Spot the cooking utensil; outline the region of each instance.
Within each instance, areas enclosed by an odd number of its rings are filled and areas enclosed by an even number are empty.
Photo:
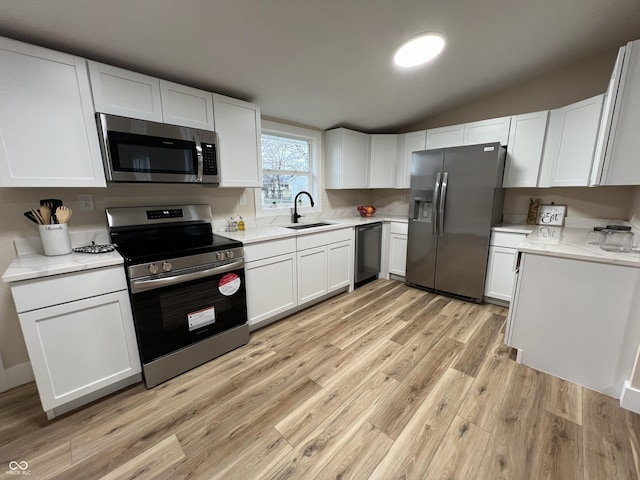
[[[37,219],[34,214],[30,211],[26,211],[28,212],[24,212],[24,216],[33,222],[37,224],[39,224],[38,220]]]
[[[51,220],[52,212],[51,208],[47,205],[41,205],[40,209],[39,211],[44,220],[45,224],[51,224]]]
[[[55,213],[58,222],[62,224],[67,223],[70,219],[72,215],[72,210],[69,208],[65,206],[60,206],[56,208]]]
[[[38,224],[44,225],[46,224],[44,219],[40,213],[40,211],[35,209],[31,209],[31,212],[36,219]]]
[[[62,206],[63,204],[62,200],[58,199],[44,199],[40,200],[40,205],[46,205],[51,209],[52,215],[51,219],[51,223],[57,224],[58,222],[55,213],[58,207]]]

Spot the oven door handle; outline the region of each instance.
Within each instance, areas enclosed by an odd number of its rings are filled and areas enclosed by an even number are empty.
[[[182,283],[207,277],[235,270],[237,270],[242,267],[244,263],[244,259],[237,259],[223,265],[203,270],[177,275],[147,280],[132,280],[130,283],[132,294],[140,293],[146,291]]]

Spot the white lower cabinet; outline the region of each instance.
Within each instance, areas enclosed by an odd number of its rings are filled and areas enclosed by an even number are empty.
[[[245,271],[247,287],[248,321],[250,326],[294,308],[297,304],[296,270],[296,254],[292,252],[287,254],[250,262],[245,265]]]
[[[127,385],[141,380],[141,368],[124,270],[121,265],[77,273],[67,274],[12,283],[11,288],[43,408],[51,418],[112,392]]]
[[[389,259],[388,272],[391,274],[404,277],[406,269],[407,236],[408,232],[408,224],[400,222],[391,222],[390,226],[389,247]]]
[[[251,244],[245,246],[245,266],[249,324],[251,328],[255,329],[272,322],[314,301],[319,301],[332,293],[350,288],[353,282],[354,244],[354,228],[343,229]]]
[[[504,305],[511,301],[511,297],[515,279],[515,269],[517,252],[516,247],[526,236],[526,233],[493,232],[491,237],[486,275],[484,296],[486,302]]]
[[[325,246],[302,251],[297,253],[298,270],[297,275],[298,293],[299,303],[303,304],[320,297],[324,296],[328,291],[328,277],[327,272],[328,268],[327,257],[327,249]]]

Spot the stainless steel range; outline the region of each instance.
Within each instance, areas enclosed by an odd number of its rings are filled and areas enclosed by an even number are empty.
[[[135,327],[146,386],[150,388],[247,343],[249,339],[247,316],[243,250],[241,243],[212,233],[210,209],[208,205],[165,206],[110,208],[106,210],[111,240],[125,260]]]

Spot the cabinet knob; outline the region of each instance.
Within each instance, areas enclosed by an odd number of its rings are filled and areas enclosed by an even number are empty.
[[[157,274],[159,270],[158,266],[155,264],[150,264],[148,268],[149,273],[153,274]]]
[[[172,265],[170,262],[164,261],[162,265],[162,267],[163,271],[167,272],[171,271],[172,267]]]
[[[235,255],[233,251],[229,250],[227,251],[226,252],[226,258],[229,259],[235,258],[234,257]]]

